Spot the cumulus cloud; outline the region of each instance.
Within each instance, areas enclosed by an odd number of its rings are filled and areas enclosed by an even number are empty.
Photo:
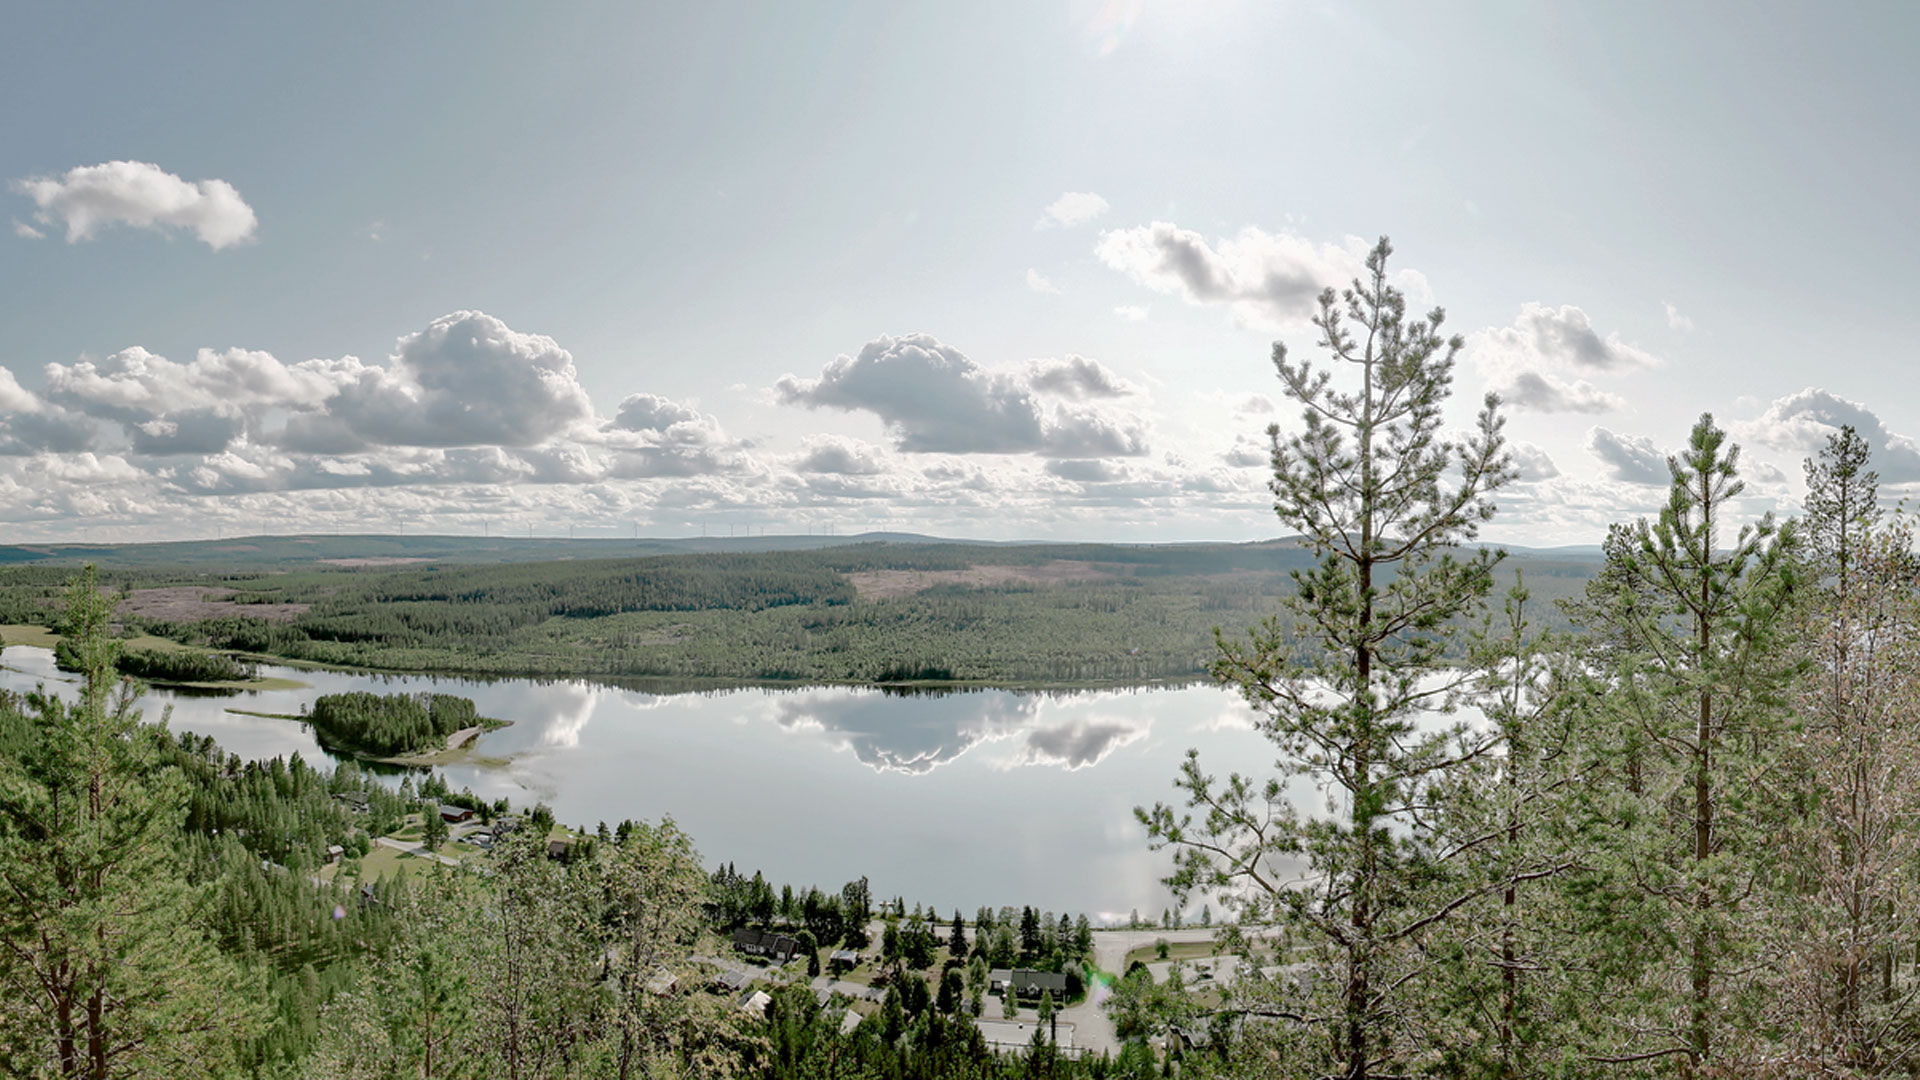
[[[40,405],[36,396],[21,386],[10,368],[0,367],[0,413],[31,411],[38,409]]]
[[[611,427],[627,431],[653,431],[669,434],[673,429],[702,424],[703,418],[697,410],[654,394],[638,393],[624,398],[619,404],[615,417],[610,423]]]
[[[1809,455],[1819,452],[1830,435],[1837,434],[1842,426],[1852,426],[1870,446],[1870,464],[1888,484],[1920,481],[1920,445],[1911,438],[1893,433],[1878,415],[1862,404],[1810,386],[1797,393],[1774,400],[1759,418],[1729,425],[1734,437]]]
[[[1229,465],[1242,468],[1260,466],[1269,466],[1271,462],[1271,446],[1267,444],[1243,434],[1235,435],[1234,445],[1223,455],[1223,460]]]
[[[1629,483],[1648,484],[1667,484],[1671,478],[1666,455],[1659,450],[1650,438],[1616,433],[1603,427],[1596,426],[1589,431],[1586,445],[1589,452],[1605,466],[1612,478]]]
[[[1602,390],[1583,380],[1566,381],[1550,374],[1532,371],[1523,371],[1512,375],[1508,381],[1496,387],[1504,402],[1517,409],[1541,412],[1604,413],[1623,409],[1627,403],[1621,396]]]
[[[548,336],[516,332],[498,318],[479,311],[460,311],[438,318],[425,330],[402,338],[388,366],[362,368],[329,403],[329,412],[365,441],[386,445],[450,447],[468,445],[530,446],[547,440],[592,417],[591,403],[579,383],[571,354]]]
[[[614,418],[603,430],[614,436],[608,443],[617,449],[609,475],[626,478],[703,476],[741,471],[749,467],[745,442],[728,437],[717,419],[687,405],[657,395],[641,393],[623,399]]]
[[[98,440],[98,427],[86,418],[63,409],[37,406],[25,411],[0,411],[0,455],[15,457],[43,454],[70,454],[94,449]]]
[[[807,448],[793,466],[798,472],[849,476],[868,476],[881,474],[886,470],[875,449],[863,441],[832,436],[813,436],[806,440]]]
[[[535,446],[585,424],[592,416],[591,403],[578,382],[571,356],[548,337],[516,332],[491,315],[461,311],[435,320],[426,330],[402,338],[385,366],[366,364],[354,357],[286,364],[264,351],[200,349],[193,361],[176,362],[136,346],[106,357],[46,366],[46,399],[89,416],[120,423],[139,454],[213,453],[244,438],[305,453],[350,454],[378,447]]]
[[[1028,268],[1025,277],[1026,284],[1029,290],[1037,293],[1055,295],[1061,294],[1062,290],[1034,268]]]
[[[256,214],[229,182],[214,179],[189,182],[148,162],[112,161],[97,165],[77,167],[58,177],[33,177],[12,181],[11,189],[32,199],[38,208],[35,218],[44,225],[64,225],[68,243],[89,239],[104,226],[119,224],[159,230],[174,228],[190,231],[216,251],[252,239],[257,225]]]
[[[37,240],[44,238],[45,234],[41,231],[28,224],[12,218],[11,224],[15,235],[20,238]]]
[[[1592,371],[1615,371],[1658,367],[1660,358],[1622,340],[1617,332],[1602,338],[1583,309],[1569,304],[1555,308],[1533,302],[1524,303],[1513,327],[1493,328],[1477,332],[1468,345],[1475,354],[1489,354],[1519,367],[1566,366]]]
[[[1670,328],[1686,332],[1694,329],[1694,323],[1692,319],[1680,312],[1676,305],[1671,302],[1663,302],[1667,322]]]
[[[1099,217],[1110,209],[1108,202],[1098,194],[1089,192],[1065,192],[1047,207],[1042,218],[1036,224],[1036,229],[1078,226]]]
[[[1109,267],[1158,292],[1178,296],[1195,305],[1226,305],[1245,323],[1269,329],[1303,322],[1315,311],[1321,290],[1345,285],[1363,272],[1366,245],[1353,237],[1343,244],[1318,244],[1291,234],[1274,234],[1250,227],[1214,244],[1199,233],[1164,221],[1102,233],[1094,254]],[[1419,272],[1402,270],[1393,274],[1396,284],[1418,303],[1430,298],[1430,289]]]
[[[1057,459],[1047,462],[1045,468],[1049,474],[1067,480],[1084,483],[1110,482],[1124,478],[1127,474],[1125,467],[1119,463],[1098,459]]]
[[[115,421],[161,438],[168,425],[196,425],[200,418],[215,415],[230,419],[245,415],[260,416],[271,410],[310,410],[318,407],[339,390],[344,380],[362,368],[357,361],[314,360],[288,366],[263,351],[200,349],[192,362],[174,362],[135,345],[99,360],[83,359],[69,365],[55,363],[45,366],[47,398],[90,416]]]
[[[1515,442],[1509,447],[1517,473],[1516,482],[1524,484],[1535,483],[1560,477],[1560,471],[1546,451],[1531,443]]]
[[[1555,372],[1569,369],[1593,373],[1617,373],[1658,367],[1660,358],[1622,340],[1617,333],[1601,337],[1583,310],[1570,304],[1555,308],[1531,302],[1524,304],[1513,326],[1482,329],[1468,336],[1466,353],[1489,382],[1514,408],[1542,412],[1602,413],[1625,408],[1625,399],[1583,380],[1563,378]]]
[[[882,420],[902,452],[1032,453],[1053,457],[1131,456],[1147,452],[1144,423],[1137,417],[1073,403],[1042,403],[1029,372],[990,371],[929,335],[913,334],[897,338],[883,336],[869,343],[853,358],[843,354],[825,366],[817,379],[783,376],[774,387],[780,400],[789,404],[871,412]]]
[[[1029,362],[1028,381],[1034,390],[1077,400],[1126,396],[1137,393],[1139,389],[1096,360],[1071,354],[1064,359],[1042,359]]]

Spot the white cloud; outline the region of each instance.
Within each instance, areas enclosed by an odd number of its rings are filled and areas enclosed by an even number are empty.
[[[793,465],[798,472],[849,476],[867,476],[878,475],[886,471],[875,448],[861,440],[830,436],[811,436],[806,441],[807,449]]]
[[[1250,227],[1213,245],[1198,233],[1167,222],[1104,232],[1094,250],[1106,266],[1157,292],[1178,296],[1194,306],[1227,305],[1242,322],[1264,328],[1279,328],[1303,322],[1316,310],[1318,296],[1324,288],[1344,286],[1363,272],[1367,245],[1353,237],[1343,244],[1317,244],[1291,234],[1272,234]],[[1416,303],[1430,299],[1430,289],[1418,271],[1394,271],[1393,279]]]
[[[12,219],[13,232],[17,237],[36,240],[44,238],[45,234],[41,231],[28,224],[17,219]]]
[[[1681,313],[1673,302],[1663,302],[1667,323],[1670,328],[1685,332],[1694,330],[1694,323],[1691,318]]]
[[[0,367],[0,413],[35,411],[40,408],[40,403],[35,395],[21,386],[11,370],[5,367]]]
[[[990,371],[928,334],[911,334],[899,338],[877,337],[852,358],[843,354],[825,366],[817,379],[783,376],[774,389],[784,403],[869,412],[882,419],[902,452],[1032,453],[1056,457],[1136,455],[1147,452],[1144,422],[1135,416],[1076,404],[1040,402],[1028,372]]]
[[[33,177],[12,181],[11,189],[32,199],[38,208],[36,219],[45,225],[64,225],[68,243],[89,239],[104,225],[122,224],[151,229],[176,228],[189,230],[210,247],[219,250],[252,239],[257,225],[255,213],[230,183],[216,179],[189,182],[150,163],[113,160],[99,165],[77,167],[58,177]]]
[[[1061,289],[1053,283],[1036,269],[1030,267],[1026,272],[1025,279],[1027,287],[1032,291],[1037,293],[1055,295],[1061,294]]]
[[[1031,361],[1028,366],[1027,382],[1034,390],[1077,400],[1125,396],[1139,393],[1139,389],[1096,360],[1070,354],[1064,360],[1044,359]]]
[[[1479,330],[1468,336],[1465,351],[1485,379],[1516,409],[1543,412],[1601,413],[1624,409],[1625,399],[1581,379],[1566,379],[1554,372],[1569,369],[1605,374],[1648,369],[1660,365],[1660,358],[1622,340],[1616,332],[1602,338],[1583,309],[1569,305],[1554,308],[1529,301],[1523,307],[1512,326]]]
[[[1504,402],[1520,410],[1553,413],[1579,413],[1594,414],[1618,411],[1626,407],[1626,400],[1619,395],[1601,390],[1585,380],[1567,381],[1545,372],[1522,371],[1511,376],[1507,382],[1496,387]]]
[[[1148,318],[1149,310],[1148,306],[1134,305],[1122,305],[1113,307],[1114,314],[1124,321],[1135,322],[1142,322]]]
[[[402,338],[387,367],[365,367],[330,402],[327,411],[350,431],[370,443],[405,446],[536,445],[592,418],[593,409],[578,379],[571,355],[548,336],[516,332],[498,318],[479,311],[460,311],[438,318],[425,330]]]
[[[1659,450],[1649,437],[1620,434],[1597,425],[1588,432],[1587,450],[1605,466],[1613,479],[1636,484],[1667,484],[1671,478],[1666,455]]]
[[[1042,218],[1036,224],[1036,229],[1044,229],[1052,227],[1070,227],[1080,225],[1099,217],[1110,209],[1108,202],[1098,194],[1087,192],[1065,192],[1047,207]]]
[[[1237,434],[1233,446],[1221,457],[1228,465],[1240,468],[1263,467],[1271,465],[1271,445],[1243,434]]]
[[[1095,483],[1116,481],[1127,477],[1127,470],[1122,463],[1098,459],[1058,459],[1047,462],[1045,468],[1048,473],[1062,479],[1082,483]]]
[[[1750,421],[1737,421],[1728,426],[1736,438],[1812,456],[1824,447],[1829,436],[1837,434],[1842,426],[1852,426],[1870,446],[1870,466],[1888,483],[1920,482],[1920,445],[1914,439],[1891,432],[1881,418],[1864,404],[1845,399],[1824,390],[1810,387],[1772,402],[1762,415]]]
[[[1553,479],[1561,475],[1560,470],[1546,451],[1531,443],[1514,442],[1509,447],[1517,473],[1516,483],[1531,484]]]

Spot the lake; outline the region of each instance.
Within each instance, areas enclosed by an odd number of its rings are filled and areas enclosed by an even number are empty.
[[[709,866],[728,860],[744,873],[759,869],[773,882],[833,889],[865,873],[877,897],[931,904],[942,912],[1012,904],[1123,921],[1133,908],[1156,920],[1172,899],[1159,881],[1169,868],[1168,856],[1149,852],[1131,808],[1173,795],[1171,783],[1188,747],[1199,747],[1208,772],[1269,772],[1274,748],[1251,728],[1252,712],[1233,694],[1211,687],[1041,694],[994,690],[907,696],[863,688],[737,689],[704,693],[652,694],[581,681],[475,680],[367,675],[262,666],[261,674],[300,680],[307,688],[207,696],[153,688],[142,702],[150,718],[171,706],[171,727],[215,738],[226,750],[252,760],[299,753],[310,762],[330,760],[303,724],[230,712],[297,713],[321,694],[357,689],[385,693],[433,690],[471,697],[482,714],[513,722],[481,737],[475,751],[506,765],[442,767],[450,785],[526,807],[545,801],[565,823],[585,826],[670,815],[693,837]],[[0,686],[25,691],[40,682],[65,695],[72,685],[45,649],[13,646],[0,655]]]

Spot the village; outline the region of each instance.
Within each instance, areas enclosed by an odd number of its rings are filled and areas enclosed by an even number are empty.
[[[660,996],[711,994],[746,1016],[765,1020],[776,992],[803,986],[846,1034],[873,1023],[893,1037],[910,1017],[928,1009],[973,1024],[989,1049],[1022,1054],[1041,1044],[1065,1058],[1115,1053],[1128,1041],[1150,1035],[1162,1053],[1179,1054],[1205,1048],[1210,1037],[1204,1013],[1176,1022],[1115,1014],[1123,977],[1150,986],[1184,985],[1201,991],[1196,1000],[1214,999],[1243,971],[1242,961],[1217,942],[1214,926],[1094,927],[1083,915],[1076,920],[1028,909],[981,909],[970,922],[956,912],[949,922],[902,901],[883,901],[857,926],[845,926],[838,939],[823,942],[807,925],[820,893],[796,897],[788,886],[778,898],[757,873],[748,879],[726,865],[714,873],[715,895],[740,894],[739,903],[715,902],[710,932],[676,964],[663,964],[646,981],[647,992]],[[428,797],[381,835],[358,834],[347,844],[330,844],[314,880],[331,884],[354,883],[360,904],[381,904],[381,884],[427,862],[488,874],[487,861],[503,839],[526,829],[544,830],[547,857],[560,862],[590,854],[600,837],[558,824],[543,806],[521,814],[448,792],[434,791],[448,802]],[[333,800],[359,820],[394,798],[383,791],[352,790],[334,793]],[[850,907],[866,904],[864,881],[848,885]],[[1262,968],[1269,978],[1285,974],[1279,966]]]

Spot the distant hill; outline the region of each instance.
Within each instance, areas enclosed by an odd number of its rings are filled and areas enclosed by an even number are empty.
[[[1199,552],[1211,549],[1249,549],[1298,547],[1298,537],[1247,543],[1116,544],[1100,542],[980,541],[895,532],[875,532],[846,536],[790,535],[723,537],[589,539],[407,535],[276,535],[155,543],[103,545],[77,544],[0,545],[0,565],[79,565],[90,562],[105,568],[217,566],[235,571],[318,566],[402,566],[414,563],[492,564],[693,554],[807,551],[864,544],[933,545],[996,548],[1031,547]],[[1538,548],[1504,545],[1516,559],[1598,563],[1601,550],[1596,546]]]

